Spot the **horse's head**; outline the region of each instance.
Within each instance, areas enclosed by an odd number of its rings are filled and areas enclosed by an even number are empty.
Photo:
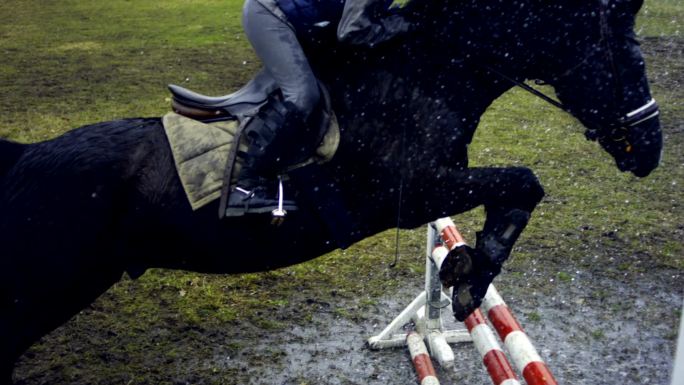
[[[646,176],[659,165],[662,149],[662,137],[658,115],[658,108],[649,91],[644,62],[634,31],[635,16],[644,0],[594,0],[585,4],[576,16],[584,21],[565,29],[564,42],[556,42],[553,67],[560,69],[548,75],[546,80],[553,85],[562,104],[587,127],[587,138],[597,140],[606,151],[612,155],[620,171],[629,171],[640,177]]]

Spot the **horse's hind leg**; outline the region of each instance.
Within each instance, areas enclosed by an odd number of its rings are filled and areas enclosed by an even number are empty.
[[[457,170],[446,178],[441,178],[438,184],[432,184],[434,188],[410,189],[411,195],[406,205],[418,211],[416,218],[423,217],[429,220],[466,211],[483,204],[487,214],[483,230],[477,233],[477,248],[450,253],[442,267],[440,275],[446,286],[454,286],[454,313],[459,320],[463,320],[473,310],[479,306],[490,283],[499,272],[504,261],[509,257],[512,247],[525,227],[532,211],[541,200],[544,194],[543,188],[531,170],[521,167],[509,168],[477,168]],[[434,202],[450,202],[443,206],[435,207]]]
[[[42,188],[46,195],[38,194],[38,189],[17,189],[12,204],[0,206],[0,309],[0,377],[0,381],[5,381],[15,362],[32,344],[79,312],[121,278],[123,262],[116,243],[121,236],[112,225],[113,221],[109,211],[91,202],[96,201],[94,193],[79,194],[56,190],[60,185],[55,183],[54,188]],[[71,204],[66,199],[85,195],[84,203],[80,209],[74,209],[79,205]],[[56,201],[49,200],[52,196],[62,198]],[[74,184],[63,183],[70,187]]]
[[[28,255],[23,257],[30,258],[36,267],[26,275],[20,268],[10,272],[15,278],[10,278],[11,290],[10,304],[3,303],[3,312],[0,316],[0,370],[0,384],[10,383],[14,364],[31,345],[46,334],[67,321],[92,302],[120,279],[123,269],[111,265],[106,261],[99,263],[88,263],[85,257],[95,256],[91,259],[111,259],[104,251],[99,255],[74,251],[66,258],[63,253],[50,254],[48,258],[56,260],[67,265],[71,262],[78,262],[79,266],[71,265],[66,269],[46,268],[45,260]]]

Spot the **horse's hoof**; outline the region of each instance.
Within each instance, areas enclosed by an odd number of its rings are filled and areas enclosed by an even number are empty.
[[[459,321],[463,321],[476,309],[480,306],[481,302],[472,297],[471,290],[472,286],[468,283],[464,283],[454,288],[452,299],[452,309],[454,317]]]
[[[473,257],[476,251],[468,246],[466,245],[450,250],[440,268],[439,277],[444,287],[458,286],[462,282],[467,281],[468,277],[473,271]]]
[[[500,271],[500,269],[494,268],[491,270],[485,270],[479,271],[473,276],[469,282],[465,282],[454,288],[452,296],[452,310],[455,318],[459,321],[464,321],[475,309],[479,308],[491,283],[496,276]]]

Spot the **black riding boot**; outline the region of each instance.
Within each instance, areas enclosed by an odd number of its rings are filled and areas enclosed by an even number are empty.
[[[244,131],[248,144],[246,152],[237,154],[243,159],[243,166],[238,178],[237,182],[230,193],[226,210],[226,216],[239,216],[250,213],[266,213],[281,208],[287,211],[298,210],[294,200],[283,200],[279,202],[281,195],[277,176],[288,166],[295,164],[309,156],[311,149],[307,146],[299,144],[307,139],[307,123],[302,114],[292,103],[273,100],[267,105],[248,123]]]

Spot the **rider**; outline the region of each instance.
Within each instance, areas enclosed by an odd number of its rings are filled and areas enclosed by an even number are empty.
[[[273,192],[264,187],[265,182],[272,181],[276,173],[292,163],[310,155],[311,146],[296,144],[297,137],[311,137],[316,114],[321,108],[321,90],[301,45],[311,39],[322,29],[336,28],[338,40],[343,43],[372,47],[408,30],[410,25],[399,15],[389,13],[390,0],[246,0],[243,10],[243,25],[248,39],[262,62],[265,69],[279,87],[282,94],[282,100],[273,99],[244,129],[248,142],[248,149],[240,155],[244,161],[236,186],[229,195],[227,216],[240,215],[250,212],[263,212],[278,205]]]

